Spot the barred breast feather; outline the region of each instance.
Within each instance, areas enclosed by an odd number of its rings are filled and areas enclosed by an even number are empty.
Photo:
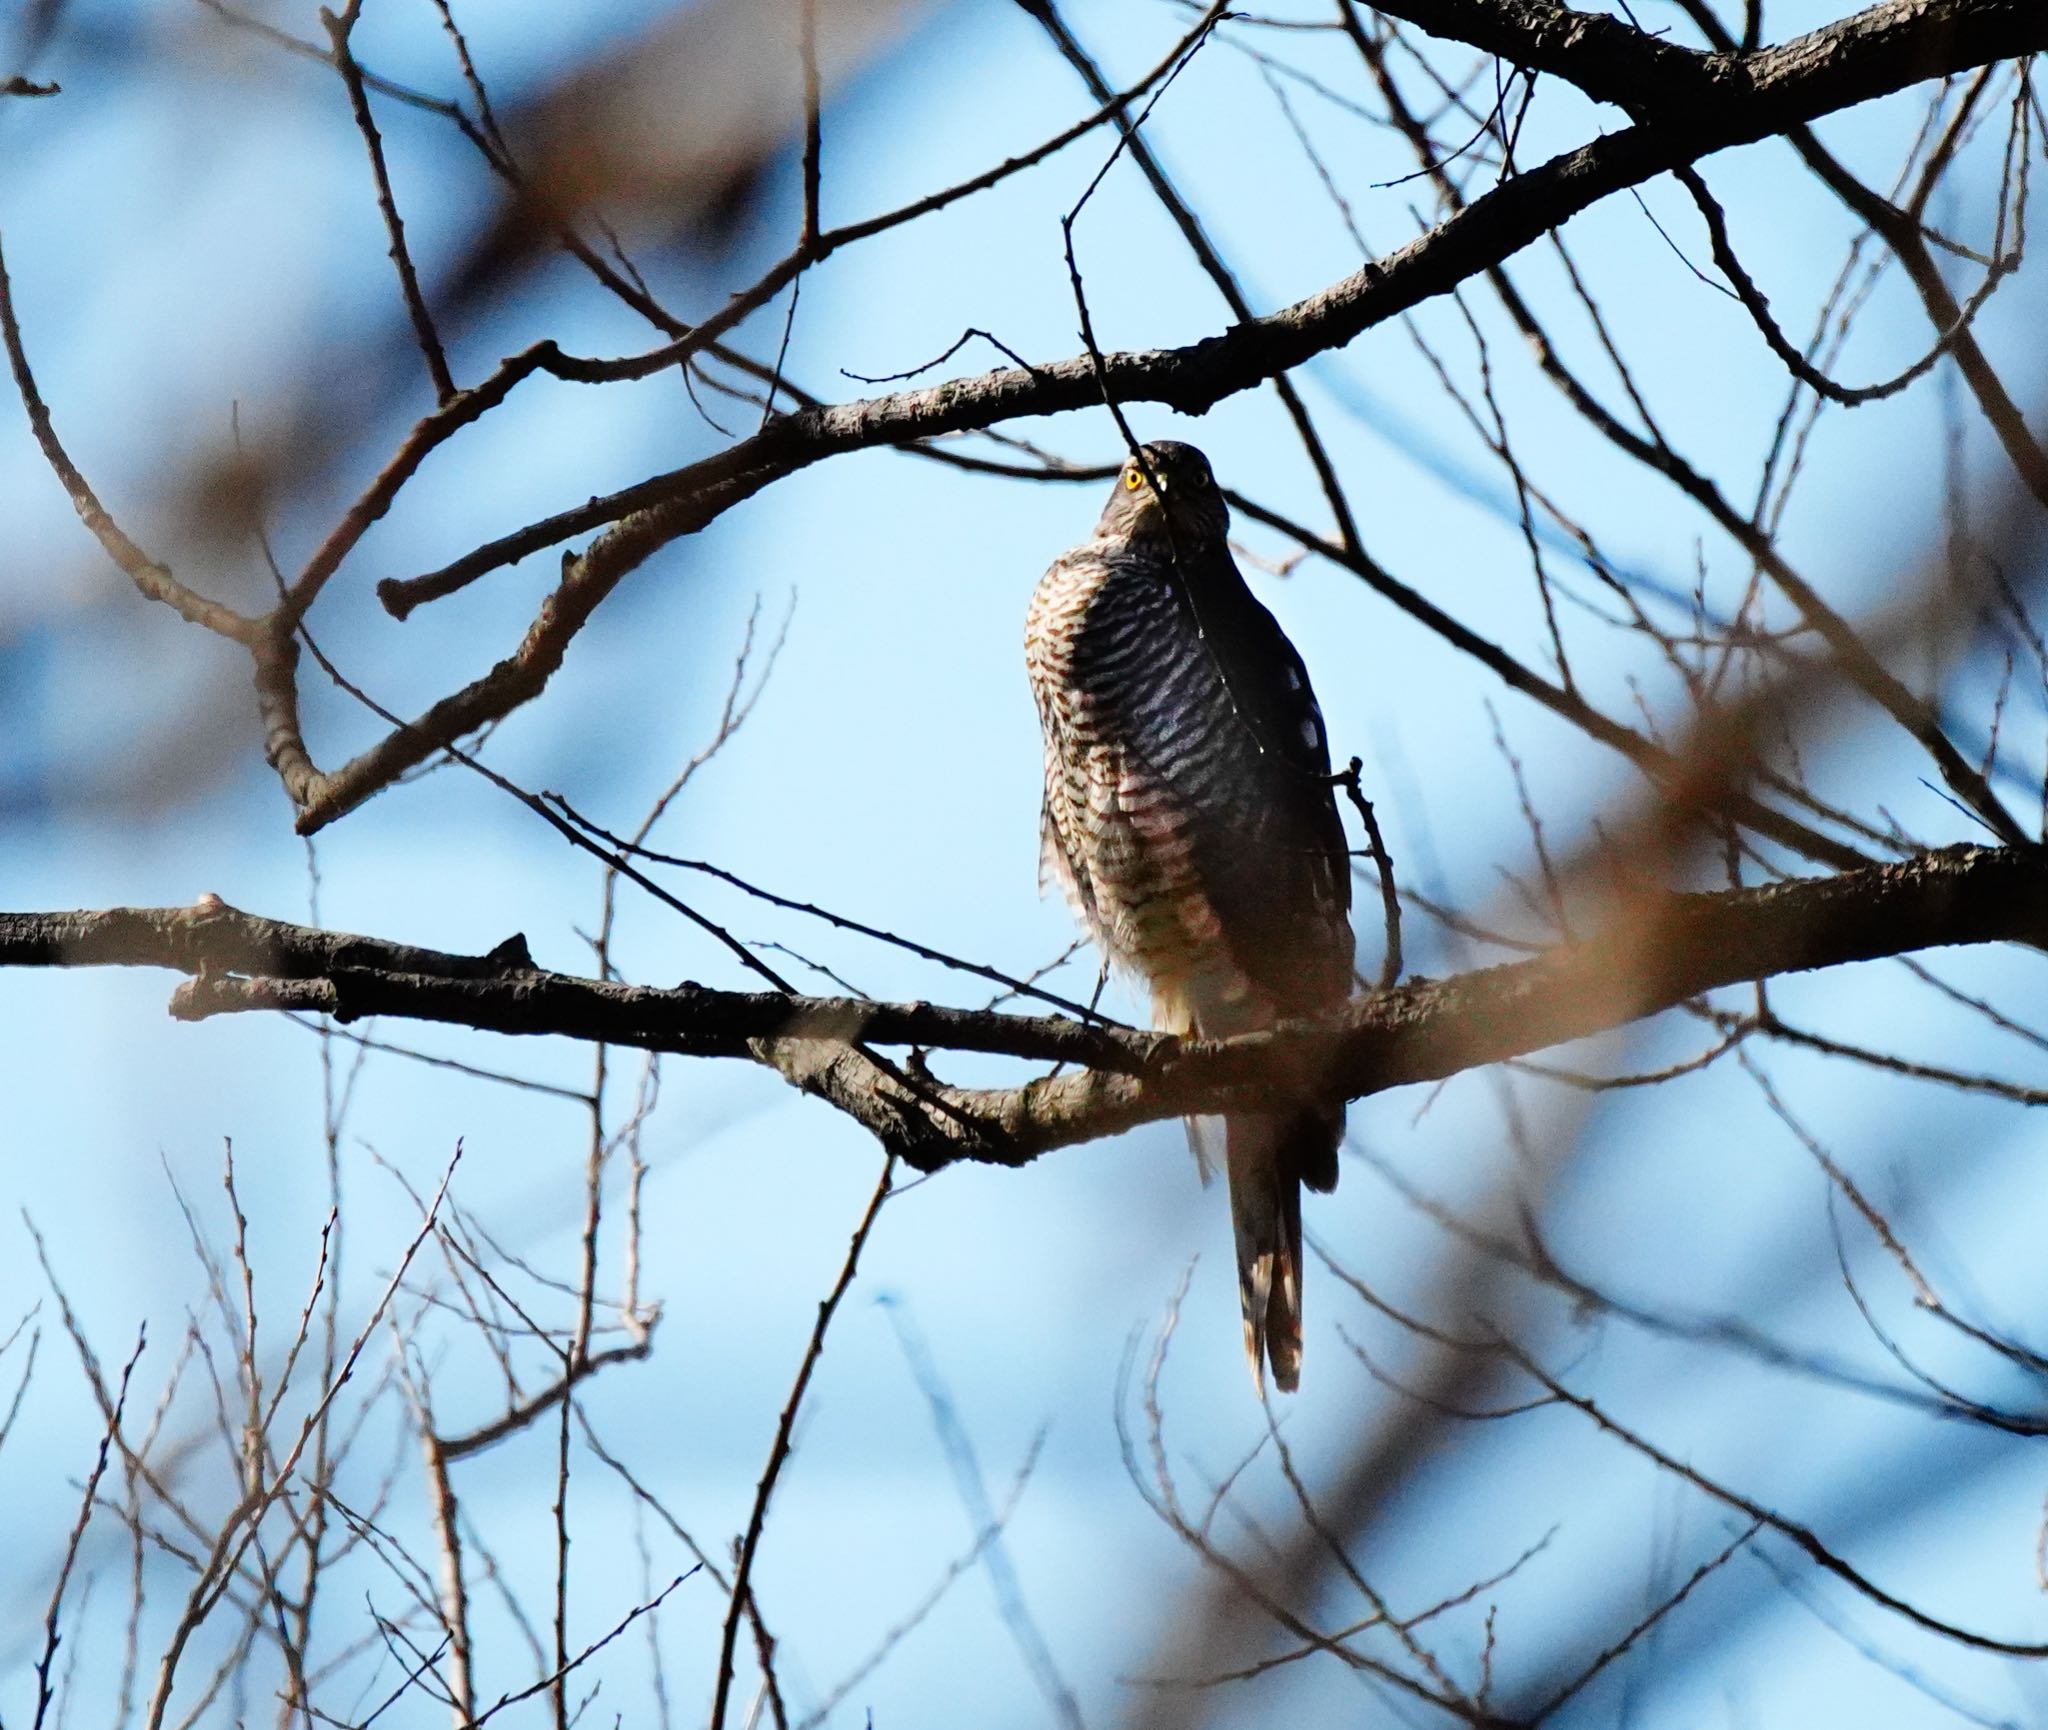
[[[1162,1027],[1221,1034],[1326,1009],[1349,994],[1349,865],[1331,799],[1320,717],[1291,647],[1233,570],[1229,574],[1256,618],[1223,617],[1212,627],[1176,588],[1173,565],[1146,547],[1100,538],[1063,555],[1040,582],[1026,620],[1027,661],[1046,744],[1041,863],[1112,960],[1153,985]],[[1226,676],[1226,655],[1267,654],[1265,699]],[[1224,626],[1248,637],[1262,623],[1271,640],[1219,644]]]

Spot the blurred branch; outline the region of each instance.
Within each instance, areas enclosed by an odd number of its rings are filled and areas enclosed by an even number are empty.
[[[482,956],[456,955],[264,919],[209,897],[187,908],[0,914],[0,966],[164,966],[194,976],[173,995],[172,1012],[185,1020],[250,1009],[316,1011],[343,1021],[386,1014],[514,1034],[553,1034],[691,1055],[753,1059],[847,1112],[922,1170],[965,1159],[1009,1165],[1147,1122],[1308,1093],[1355,1098],[1460,1072],[1622,1026],[1723,986],[1940,946],[2007,941],[2048,948],[2048,852],[1961,845],[1824,877],[1702,894],[1647,894],[1623,902],[1605,932],[1514,963],[1372,993],[1334,1019],[1217,1041],[936,1005],[722,990],[693,984],[659,991],[537,969],[519,937]],[[854,1042],[988,1053],[1087,1066],[1012,1088],[960,1089],[938,1083],[920,1068],[892,1075],[854,1048]]]

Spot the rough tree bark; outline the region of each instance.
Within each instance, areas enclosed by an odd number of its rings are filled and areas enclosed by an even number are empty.
[[[187,908],[0,914],[0,966],[163,966],[191,974],[170,1005],[185,1020],[250,1009],[406,1018],[516,1035],[552,1035],[686,1055],[760,1061],[856,1118],[910,1162],[927,1171],[961,1159],[1020,1166],[1048,1151],[1169,1117],[1237,1109],[1294,1089],[1334,1090],[1353,1100],[1613,1029],[1723,986],[1939,947],[2007,941],[2048,949],[2048,850],[1960,846],[1830,876],[1713,893],[1636,896],[1600,936],[1555,946],[1529,959],[1440,980],[1419,979],[1358,999],[1341,1019],[1213,1042],[1055,1017],[685,986],[661,989],[589,980],[536,967],[519,935],[481,956],[460,955],[260,918],[209,897]],[[885,1072],[854,1049],[856,1043],[1002,1054],[1089,1067],[1007,1088],[957,1089],[918,1072]]]

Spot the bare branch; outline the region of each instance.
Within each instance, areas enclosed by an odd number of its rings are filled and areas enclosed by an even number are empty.
[[[350,0],[339,15],[324,6],[319,13],[331,43],[333,62],[342,75],[355,124],[367,147],[375,183],[378,206],[389,238],[391,259],[439,402],[444,405],[458,393],[442,345],[417,277],[396,202],[381,137],[370,110],[363,75],[351,49],[351,36],[361,11],[362,0]]]
[[[1951,69],[2048,48],[2048,19],[2023,0],[1887,0],[1849,19],[1759,54],[1702,56],[1684,91],[1654,92],[1657,118],[1603,137],[1504,182],[1405,247],[1302,301],[1182,349],[1103,354],[1100,372],[1089,354],[854,403],[799,408],[712,456],[532,524],[388,594],[386,600],[445,593],[483,573],[595,529],[606,531],[579,555],[565,555],[562,578],[515,652],[339,769],[295,788],[301,831],[313,833],[433,754],[538,695],[560,664],[569,642],[620,581],[659,548],[696,531],[783,476],[847,450],[901,444],[1089,405],[1106,394],[1115,404],[1155,400],[1192,414],[1285,372],[1495,265],[1597,200],[1677,166]],[[724,331],[815,261],[801,251],[691,334],[690,342]],[[682,359],[673,346],[644,358],[649,368]]]
[[[892,1186],[896,1168],[893,1156],[885,1160],[874,1191],[849,1240],[848,1249],[835,1282],[818,1307],[817,1320],[809,1335],[753,1501],[746,1530],[740,1542],[731,1584],[731,1599],[723,1625],[710,1722],[711,1730],[723,1730],[734,1673],[738,1625],[750,1608],[752,1573],[773,1494],[793,1446],[795,1425],[833,1318],[857,1272],[863,1251]]]
[[[1962,846],[1826,877],[1713,893],[1640,896],[1602,935],[1557,945],[1532,959],[1373,994],[1326,1024],[1297,1023],[1220,1042],[937,1005],[683,987],[658,991],[536,969],[518,938],[481,957],[453,955],[262,919],[210,898],[189,908],[0,915],[0,966],[160,965],[193,974],[174,999],[174,1013],[189,1019],[233,1009],[312,1009],[342,1019],[392,1014],[514,1034],[556,1034],[693,1055],[752,1058],[852,1115],[921,1170],[962,1158],[1016,1166],[1044,1152],[1165,1118],[1216,1111],[1254,1099],[1337,1093],[1349,1099],[1452,1074],[1621,1026],[1725,985],[1950,945],[2007,941],[2048,948],[2048,857],[2035,850]],[[858,1040],[1091,1064],[1013,1088],[965,1089],[888,1073],[847,1043]]]

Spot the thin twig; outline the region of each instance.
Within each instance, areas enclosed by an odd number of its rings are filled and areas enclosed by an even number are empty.
[[[735,1650],[739,1625],[747,1610],[753,1570],[773,1493],[793,1448],[796,1419],[823,1350],[828,1329],[857,1272],[862,1252],[892,1186],[896,1163],[893,1156],[885,1160],[875,1189],[855,1228],[837,1278],[821,1303],[774,1437],[739,1548],[730,1591],[730,1603],[723,1623],[710,1724],[712,1730],[723,1730],[735,1671]]]
[[[340,73],[349,99],[353,120],[366,145],[372,169],[379,209],[389,240],[389,251],[413,327],[440,404],[445,405],[458,394],[432,316],[421,291],[396,202],[382,140],[369,107],[363,76],[351,50],[351,36],[360,15],[363,0],[348,0],[340,15],[323,6],[319,15],[330,39],[333,63]]]

